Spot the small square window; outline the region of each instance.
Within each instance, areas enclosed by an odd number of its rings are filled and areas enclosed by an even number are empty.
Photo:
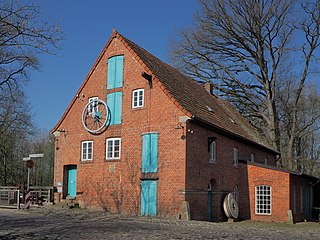
[[[82,152],[81,156],[82,154],[81,160],[84,161],[89,161],[93,159],[93,141],[84,141],[83,140],[82,145],[81,149],[82,147],[81,154]]]
[[[138,90],[134,90],[132,94],[132,108],[139,108],[144,106],[144,89],[136,89]]]
[[[120,159],[121,143],[121,138],[110,138],[106,140],[106,159],[109,160]]]

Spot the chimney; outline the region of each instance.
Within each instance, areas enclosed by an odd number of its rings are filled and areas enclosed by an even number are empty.
[[[213,85],[211,81],[209,81],[202,84],[202,85],[212,96],[213,94]]]

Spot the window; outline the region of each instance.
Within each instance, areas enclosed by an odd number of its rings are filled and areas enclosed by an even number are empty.
[[[92,160],[93,150],[93,141],[86,141],[82,142],[82,156],[81,160],[84,161]]]
[[[252,152],[250,158],[251,162],[255,162],[255,154],[253,153]]]
[[[122,92],[114,92],[107,95],[107,105],[109,109],[110,113],[110,121],[109,123],[110,125],[121,124],[122,120]]]
[[[108,76],[107,89],[111,89],[118,88],[122,87],[123,77],[123,67],[124,59],[123,55],[119,55],[121,56],[115,56],[108,59]]]
[[[255,186],[255,213],[258,214],[267,215],[271,215],[271,187],[266,185]]]
[[[88,114],[96,113],[98,110],[98,101],[97,103],[98,97],[92,97],[87,101],[91,104],[88,107]]]
[[[214,138],[208,138],[208,144],[209,148],[208,146],[209,154],[209,163],[213,163],[216,162],[216,140],[215,142]]]
[[[238,165],[238,149],[237,148],[233,148],[233,163],[234,165]]]
[[[143,107],[144,105],[144,89],[136,89],[138,90],[134,90],[132,96],[132,108],[136,108]]]
[[[266,156],[264,164],[265,163],[267,166],[268,162],[268,158]]]
[[[107,160],[120,159],[121,142],[121,138],[110,138],[106,140],[106,158]]]

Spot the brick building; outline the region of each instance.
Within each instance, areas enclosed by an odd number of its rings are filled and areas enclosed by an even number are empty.
[[[57,188],[56,201],[72,199],[84,207],[99,207],[109,211],[143,215],[177,218],[186,218],[190,215],[192,219],[219,221],[227,219],[223,209],[223,199],[231,191],[238,205],[240,218],[270,221],[288,221],[288,213],[290,209],[296,221],[311,217],[311,208],[319,204],[317,195],[313,193],[318,187],[318,179],[277,169],[275,165],[278,152],[273,149],[229,103],[213,95],[210,84],[200,84],[182,74],[114,30],[112,35],[62,117],[52,131],[56,140],[54,184]]]

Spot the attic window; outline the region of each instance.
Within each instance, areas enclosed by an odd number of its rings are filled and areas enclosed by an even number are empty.
[[[213,112],[213,109],[207,105],[206,104],[207,109],[209,112]]]

